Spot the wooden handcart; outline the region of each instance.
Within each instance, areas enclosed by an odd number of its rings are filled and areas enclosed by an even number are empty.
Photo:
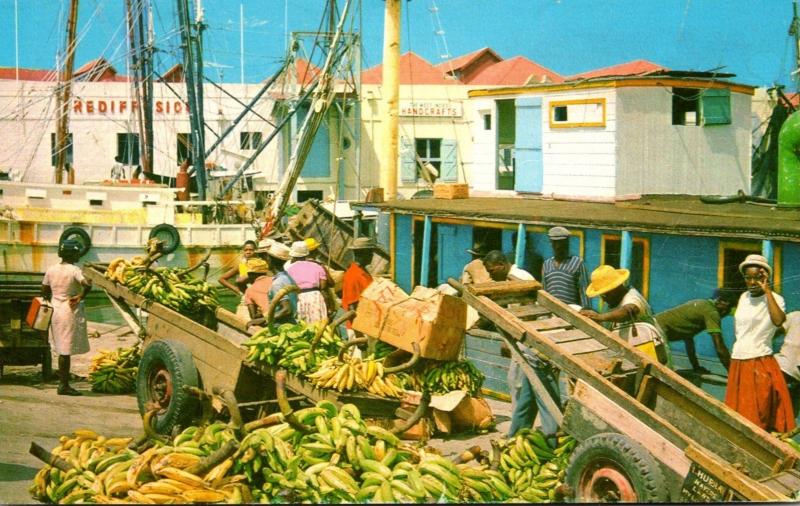
[[[41,295],[43,273],[13,272],[0,272],[0,378],[5,365],[33,365],[42,364],[42,376],[45,380],[52,374],[52,362],[50,348],[46,331],[36,330],[27,325],[25,319],[27,311],[33,298]]]
[[[739,500],[762,501],[788,501],[800,490],[800,455],[788,445],[752,423],[674,372],[588,318],[584,317],[545,291],[534,281],[507,281],[465,286],[450,278],[449,283],[459,291],[461,298],[495,326],[499,338],[506,342],[539,396],[552,407],[564,430],[579,441],[566,472],[567,495],[580,502],[622,501],[645,502],[662,501],[685,502],[705,502]],[[565,407],[548,394],[519,348],[520,342],[533,350],[575,382]]]

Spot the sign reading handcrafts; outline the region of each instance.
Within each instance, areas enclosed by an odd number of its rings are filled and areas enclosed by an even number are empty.
[[[399,110],[400,116],[435,117],[458,117],[462,116],[462,104],[448,101],[405,101],[401,100]]]

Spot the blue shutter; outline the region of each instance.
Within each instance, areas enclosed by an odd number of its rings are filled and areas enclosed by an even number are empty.
[[[437,227],[438,277],[438,283],[446,283],[448,278],[460,279],[461,274],[465,265],[471,261],[471,255],[465,251],[472,246],[472,236],[473,230],[472,226],[462,225],[451,225],[439,223]]]
[[[450,139],[443,139],[441,142],[441,180],[447,182],[458,182],[457,154],[457,144],[456,140]]]
[[[515,99],[516,116],[515,133],[515,190],[522,192],[541,192],[543,187],[542,129],[542,102],[540,97]]]
[[[417,174],[415,146],[413,142],[405,137],[401,137],[400,151],[401,165],[401,181],[405,183],[415,183],[417,180]]]
[[[328,178],[331,176],[330,157],[330,139],[326,116],[321,122],[313,141],[312,145],[302,169],[301,176],[305,178]],[[298,107],[296,129],[293,136],[292,143],[292,149],[294,148],[297,135],[309,111],[309,103],[303,103]]]
[[[701,96],[701,113],[702,123],[705,125],[731,124],[731,115],[730,90],[726,89],[706,89]]]

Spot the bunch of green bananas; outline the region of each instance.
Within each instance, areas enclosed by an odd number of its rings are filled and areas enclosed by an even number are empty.
[[[89,380],[92,385],[92,390],[96,392],[116,394],[130,393],[134,391],[139,362],[141,358],[141,347],[137,345],[129,348],[119,348],[115,351],[101,350],[92,360],[89,370]]]
[[[466,464],[457,464],[462,480],[463,486],[458,499],[463,502],[470,502],[472,501],[480,503],[493,502],[501,502],[515,497],[513,490],[508,484],[504,476],[500,471],[491,469],[487,465],[473,466]]]
[[[570,455],[576,444],[575,439],[568,435],[558,437],[556,447],[551,446],[543,433],[537,430],[522,429],[515,436],[507,440],[501,450],[499,464],[500,470],[511,485],[514,495],[530,502],[550,502],[556,500],[556,489],[562,483]]]
[[[422,381],[423,386],[429,390],[432,394],[444,394],[454,390],[462,390],[467,392],[470,396],[474,396],[479,393],[485,378],[484,374],[480,371],[468,360],[439,363],[430,360],[427,364]]]
[[[375,344],[374,351],[369,358],[376,360],[380,360],[384,358],[397,350],[397,348],[389,344],[382,341],[377,341]]]
[[[399,398],[403,396],[403,391],[396,385],[394,375],[385,375],[382,362],[370,359],[364,360],[352,357],[341,363],[337,355],[321,362],[316,370],[305,376],[318,388],[333,389],[341,392],[362,389],[377,396]]]
[[[242,344],[250,349],[246,360],[254,364],[279,365],[294,374],[303,374],[315,370],[319,363],[333,355],[337,354],[342,344],[342,340],[332,329],[323,322],[314,325],[310,325],[300,322],[295,324],[285,323],[276,328],[265,327]],[[319,332],[323,332],[318,342],[312,353],[311,343]]]

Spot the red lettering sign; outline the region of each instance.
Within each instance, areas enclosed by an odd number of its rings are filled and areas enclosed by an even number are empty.
[[[105,101],[101,100],[99,101],[98,102],[98,112],[103,113],[107,112],[107,104]]]

